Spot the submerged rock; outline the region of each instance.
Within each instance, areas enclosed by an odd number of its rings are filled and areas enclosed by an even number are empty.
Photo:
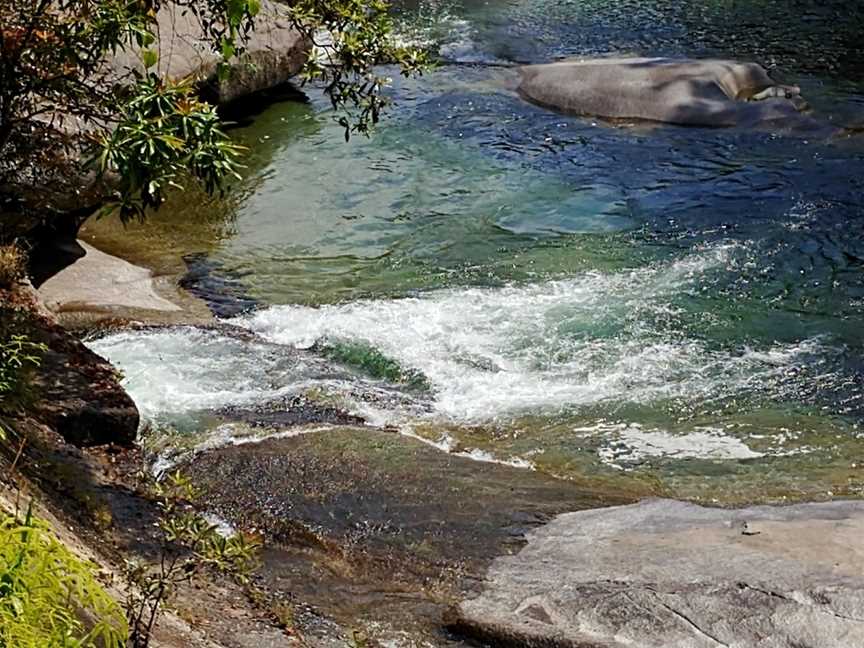
[[[498,645],[669,648],[763,647],[768,648],[830,648],[864,646],[864,502],[832,502],[779,507],[763,506],[732,510],[714,509],[671,500],[649,500],[638,504],[565,514],[529,535],[527,546],[516,555],[498,558],[490,569],[484,591],[478,598],[462,602],[455,611],[454,629]]]
[[[229,406],[216,410],[213,414],[221,419],[232,422],[242,422],[256,428],[283,429],[287,427],[315,424],[348,425],[362,425],[366,422],[360,417],[333,406],[316,402],[303,396],[289,396],[279,400],[248,406]]]
[[[790,126],[812,126],[815,122],[799,113],[806,105],[796,87],[778,85],[759,64],[720,60],[700,60],[653,58],[600,58],[520,67],[521,82],[518,88],[520,94],[532,102],[561,111],[610,119],[643,120],[693,126],[754,126],[770,124],[779,128]]]
[[[188,272],[178,281],[181,287],[205,302],[213,315],[219,318],[229,318],[238,316],[259,307],[261,303],[249,294],[248,288],[242,282],[242,275],[234,271],[226,270],[220,262],[210,259],[206,253],[187,254],[183,258]]]

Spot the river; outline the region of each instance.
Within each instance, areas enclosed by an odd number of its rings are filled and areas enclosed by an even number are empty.
[[[250,148],[245,178],[225,200],[207,200],[189,191],[128,233],[145,262],[168,269],[182,255],[201,263],[255,309],[228,320],[258,335],[254,341],[194,328],[118,332],[90,343],[125,372],[125,383],[157,436],[165,427],[204,440],[215,434],[205,412],[228,405],[249,405],[297,394],[354,412],[369,421],[482,461],[501,461],[573,480],[604,480],[643,492],[721,503],[859,496],[864,489],[864,149],[856,138],[815,139],[783,133],[638,125],[623,127],[550,112],[526,103],[513,92],[512,62],[541,62],[564,56],[614,54],[725,57],[759,61],[781,82],[798,84],[820,118],[838,125],[861,123],[864,110],[863,10],[847,3],[563,0],[420,2],[398,7],[402,37],[432,45],[447,63],[417,80],[394,79],[394,106],[371,139],[354,138],[346,145],[319,91],[306,87],[306,100],[270,103],[232,133]]]

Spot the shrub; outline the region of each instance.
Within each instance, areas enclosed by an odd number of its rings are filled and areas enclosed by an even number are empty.
[[[25,334],[11,334],[5,339],[0,339],[0,410],[5,410],[26,398],[28,384],[26,378],[27,371],[40,365],[42,354],[48,349],[44,344],[32,342]]]
[[[191,508],[191,502],[201,495],[179,471],[150,486],[160,511],[158,523],[161,534],[160,560],[157,565],[131,561],[126,565],[127,596],[125,607],[128,622],[130,648],[148,648],[155,623],[165,603],[181,585],[191,582],[195,577],[209,569],[233,576],[242,583],[246,582],[257,561],[256,556],[259,547],[256,541],[239,533],[227,538],[221,535],[216,527]]]
[[[26,256],[23,250],[18,246],[14,244],[0,245],[0,288],[8,288],[20,282],[25,277],[26,271]]]
[[[128,632],[123,612],[95,578],[95,565],[81,560],[64,547],[43,522],[34,518],[29,510],[25,519],[0,513],[0,648],[118,648],[125,645]],[[85,627],[82,617],[90,620]]]

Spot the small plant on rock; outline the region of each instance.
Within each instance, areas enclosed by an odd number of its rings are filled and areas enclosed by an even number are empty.
[[[159,562],[155,565],[139,562],[127,562],[126,575],[128,586],[125,606],[130,630],[129,645],[133,648],[147,648],[160,611],[178,587],[191,581],[205,570],[212,570],[231,575],[245,583],[256,562],[257,544],[246,539],[241,533],[227,538],[219,533],[216,526],[210,523],[192,508],[191,503],[200,495],[191,483],[178,471],[152,486],[160,511],[158,524],[161,532]]]
[[[4,340],[0,340],[0,405],[9,396],[20,392],[23,386],[23,378],[28,368],[34,368],[40,366],[42,354],[48,350],[44,344],[32,342],[25,334],[15,334]]]
[[[5,412],[18,406],[27,398],[30,386],[27,373],[41,364],[42,355],[48,350],[44,344],[32,342],[25,334],[13,334],[5,339],[0,338],[0,412]],[[0,424],[0,441],[4,441],[7,435],[4,427]]]

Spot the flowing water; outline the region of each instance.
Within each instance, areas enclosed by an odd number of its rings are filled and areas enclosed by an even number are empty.
[[[231,321],[259,335],[256,342],[191,328],[117,333],[92,344],[125,371],[127,386],[148,419],[189,432],[207,426],[196,413],[226,405],[250,405],[297,393],[339,405],[370,420],[481,460],[504,461],[578,480],[606,479],[653,492],[725,502],[860,494],[864,489],[864,204],[864,145],[854,138],[652,126],[624,128],[550,112],[525,103],[512,91],[514,71],[501,63],[545,61],[564,56],[610,54],[721,56],[760,61],[780,81],[798,84],[824,123],[838,126],[864,122],[864,10],[845,3],[512,0],[419,2],[399,8],[402,37],[432,45],[448,63],[418,80],[395,80],[395,106],[373,139],[344,142],[318,91],[306,88],[310,100],[275,103],[234,132],[251,149],[246,178],[227,201],[207,201],[190,193],[177,199],[131,236],[149,263],[200,253],[260,307]]]

